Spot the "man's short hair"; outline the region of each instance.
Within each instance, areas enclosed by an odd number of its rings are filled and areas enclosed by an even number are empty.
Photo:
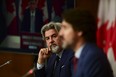
[[[44,40],[45,36],[45,32],[51,29],[55,29],[58,33],[60,31],[61,27],[61,23],[56,22],[58,23],[55,22],[51,22],[47,24],[45,24],[41,29],[41,33]]]
[[[86,10],[72,9],[68,10],[63,12],[65,13],[62,14],[63,20],[64,20],[70,24],[71,24],[72,28],[76,31],[82,31],[83,33],[82,37],[84,38],[86,42],[96,42],[96,32],[97,26],[96,22],[94,18],[90,12]]]

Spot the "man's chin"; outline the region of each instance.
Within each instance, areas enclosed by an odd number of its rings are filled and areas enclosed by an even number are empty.
[[[52,51],[52,53],[56,54],[60,52],[58,51]]]
[[[67,44],[65,42],[62,46],[62,48],[67,49],[65,48],[69,48],[71,47]]]
[[[60,48],[61,47],[57,46],[52,47],[54,46],[51,47],[52,53],[59,53]]]

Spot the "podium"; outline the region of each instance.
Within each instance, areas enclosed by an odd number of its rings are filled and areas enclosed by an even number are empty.
[[[0,65],[10,60],[12,60],[10,63],[0,68],[0,77],[22,77],[26,72],[32,68],[33,68],[34,60],[34,55],[26,54],[12,53],[9,52],[9,53],[5,51],[1,51],[3,52],[0,52]],[[30,77],[34,77],[33,74],[32,76],[28,76]]]

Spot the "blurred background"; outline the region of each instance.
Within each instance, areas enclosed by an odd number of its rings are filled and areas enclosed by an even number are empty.
[[[96,19],[97,24],[97,35],[96,37],[98,46],[104,49],[112,66],[112,68],[114,72],[115,77],[116,77],[116,29],[116,18],[115,20],[116,14],[116,0],[0,0],[0,77],[24,77],[22,76],[29,77],[34,77],[33,70],[33,68],[37,60],[37,56],[40,48],[45,47],[45,45],[42,39],[40,32],[42,26],[47,23],[51,21],[57,22],[61,22],[62,20],[61,15],[64,10],[73,8],[84,9],[89,10],[93,15]]]

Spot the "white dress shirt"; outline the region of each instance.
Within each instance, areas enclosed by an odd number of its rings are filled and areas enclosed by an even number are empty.
[[[80,58],[82,51],[85,45],[83,45],[75,52],[75,56],[78,60]]]
[[[35,11],[31,12],[30,13],[31,17],[30,20],[31,18],[30,23],[30,32],[33,33],[35,32]]]
[[[43,68],[45,64],[41,64],[37,63],[37,69],[39,70]],[[61,59],[63,52],[62,50],[59,54],[57,54],[55,55],[59,56],[60,60]]]

